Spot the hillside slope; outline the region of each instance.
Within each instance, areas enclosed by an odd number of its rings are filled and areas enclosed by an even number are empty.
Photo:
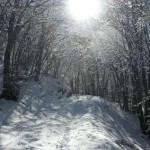
[[[98,97],[86,96],[79,96],[75,95],[68,98],[64,95],[68,95],[68,91],[67,87],[63,87],[66,90],[61,90],[61,88],[56,88],[62,86],[62,84],[49,78],[44,78],[40,84],[33,82],[27,85],[20,101],[16,103],[9,101],[0,100],[0,105],[2,109],[0,117],[1,119],[0,146],[0,150],[123,150],[150,150],[150,144],[147,138],[140,135],[139,123],[136,117],[119,109],[118,107]]]

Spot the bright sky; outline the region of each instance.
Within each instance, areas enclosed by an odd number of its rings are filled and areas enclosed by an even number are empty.
[[[101,6],[101,4],[99,0],[68,0],[68,6],[69,12],[72,18],[76,20],[82,21],[84,20],[88,20],[92,18],[96,18],[101,11],[102,11]]]

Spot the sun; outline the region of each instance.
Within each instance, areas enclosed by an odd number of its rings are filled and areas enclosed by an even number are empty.
[[[81,20],[86,20],[97,17],[98,13],[99,15],[100,9],[100,4],[99,0],[68,0],[68,6],[69,12],[72,17],[73,18],[77,20],[83,21]]]

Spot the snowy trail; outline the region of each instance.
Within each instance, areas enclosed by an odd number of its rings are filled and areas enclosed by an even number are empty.
[[[114,105],[110,104],[104,100],[98,97],[86,96],[73,96],[69,98],[56,99],[51,97],[47,92],[43,85],[33,84],[28,88],[21,101],[15,106],[15,104],[13,108],[10,113],[8,118],[5,118],[1,127],[0,138],[0,149],[3,150],[145,150],[143,149],[150,150],[150,144],[144,139],[140,136],[139,132],[139,126],[137,120],[131,115],[122,111]]]

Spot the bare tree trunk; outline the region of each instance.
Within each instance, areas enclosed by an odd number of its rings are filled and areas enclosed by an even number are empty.
[[[16,88],[13,84],[11,78],[10,60],[11,54],[14,44],[15,40],[11,38],[8,39],[8,40],[6,49],[4,59],[3,75],[3,90],[1,96],[3,98],[10,100],[10,99],[13,100],[17,100],[18,92]]]
[[[16,37],[15,31],[14,28],[15,16],[15,12],[12,12],[11,16],[10,16],[8,32],[8,36],[7,45],[4,57],[4,61],[3,74],[3,90],[1,96],[3,98],[10,100],[10,99],[13,100],[17,100],[18,93],[15,88],[12,82],[11,77],[10,61],[12,50],[13,52],[13,46],[15,45]],[[16,6],[17,4],[17,0],[15,2]],[[18,31],[19,33],[19,30]]]

